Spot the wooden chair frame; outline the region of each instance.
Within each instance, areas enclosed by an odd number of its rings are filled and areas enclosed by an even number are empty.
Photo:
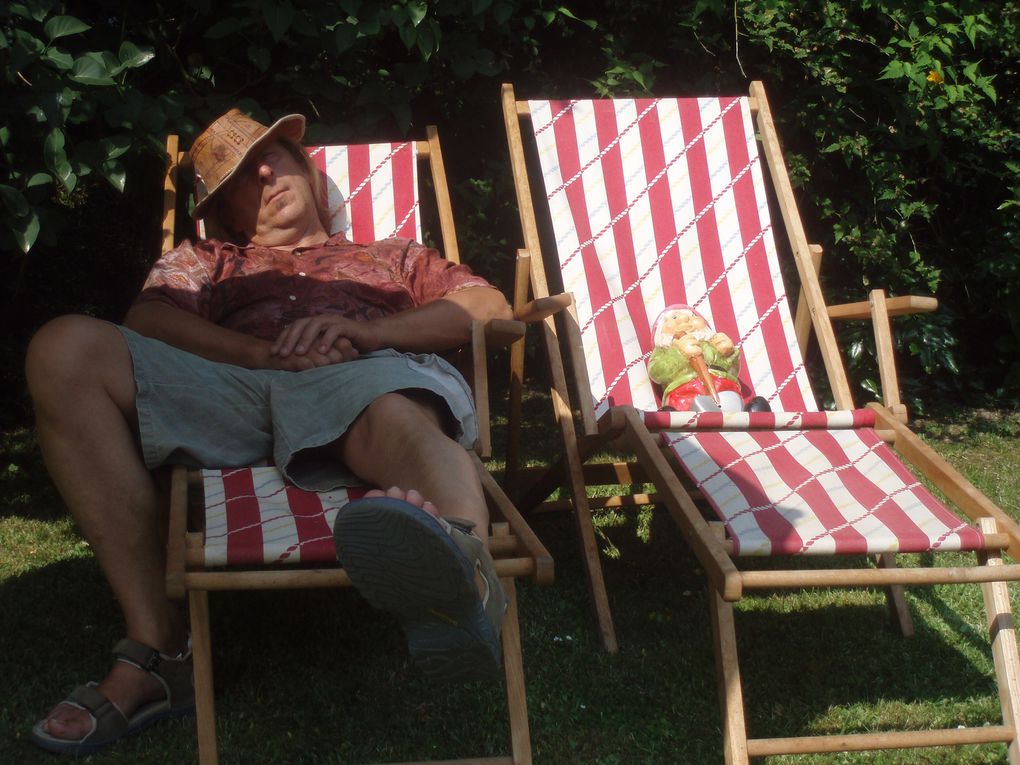
[[[814,332],[838,409],[853,409],[853,400],[831,322],[837,319],[873,319],[885,404],[868,404],[876,413],[876,430],[916,472],[921,473],[984,532],[987,548],[978,554],[979,566],[897,569],[892,555],[882,555],[876,568],[745,571],[738,569],[721,523],[707,521],[697,503],[701,496],[685,484],[679,467],[635,408],[619,406],[595,417],[576,313],[568,295],[565,309],[541,322],[553,407],[564,447],[563,456],[549,469],[522,468],[519,464],[519,401],[512,401],[507,485],[526,487],[515,498],[519,507],[542,509],[573,508],[599,630],[605,649],[613,653],[618,647],[591,517],[592,508],[664,505],[707,574],[727,764],[744,763],[757,756],[998,742],[1008,743],[1009,763],[1020,764],[1020,662],[1006,582],[1020,579],[1020,565],[1002,565],[1002,550],[1020,561],[1020,527],[905,426],[906,409],[900,401],[889,317],[936,308],[934,298],[886,297],[882,290],[873,290],[868,301],[827,307],[818,278],[822,249],[807,242],[762,83],[750,85],[750,108],[802,284],[794,327],[803,350]],[[913,629],[902,593],[903,585],[978,582],[982,586],[1002,711],[1002,724],[975,728],[848,735],[748,739],[735,633],[733,603],[751,589],[845,587],[884,587],[899,628],[908,636]],[[530,116],[528,101],[517,100],[511,84],[502,89],[502,103],[524,243],[518,254],[516,304],[550,295],[520,122]],[[589,486],[653,483],[655,493],[589,497]],[[628,449],[635,459],[599,463],[589,458],[607,444]],[[512,352],[511,393],[518,397],[523,373],[523,343],[517,343]],[[560,486],[570,490],[571,502],[549,502],[546,498]],[[574,369],[574,399],[572,403],[561,346]],[[581,413],[576,424],[572,405]]]
[[[208,592],[226,590],[351,587],[350,577],[339,565],[310,567],[266,567],[256,570],[208,569],[204,563],[202,522],[204,514],[201,472],[174,467],[167,496],[168,526],[166,584],[169,597],[187,600],[192,631],[199,756],[202,765],[214,765],[218,760],[216,740]],[[523,336],[525,326],[519,321],[473,322],[467,378],[474,390],[480,435],[473,458],[493,519],[490,547],[509,602],[502,632],[505,681],[510,727],[510,756],[455,760],[466,765],[489,763],[501,765],[528,765],[532,762],[515,583],[515,577],[529,577],[538,584],[551,584],[554,574],[552,558],[481,461],[490,455],[490,441],[486,349],[503,346]],[[459,263],[452,212],[437,131],[429,125],[426,140],[417,142],[418,159],[427,160],[432,176],[445,257]],[[178,136],[170,135],[166,142],[168,165],[164,181],[164,207],[162,223],[162,251],[173,248],[178,194],[178,172],[186,154],[179,150]]]

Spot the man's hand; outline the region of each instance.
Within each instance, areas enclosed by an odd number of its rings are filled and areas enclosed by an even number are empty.
[[[271,354],[280,361],[286,360],[307,359],[315,366],[355,360],[362,351],[368,352],[381,347],[370,322],[354,320],[335,315],[326,314],[298,319],[283,330],[271,347]]]
[[[293,354],[286,357],[270,353],[262,368],[290,371],[300,371],[341,363],[357,357],[346,357],[338,351],[332,349],[325,354],[321,354],[314,350],[301,355]]]

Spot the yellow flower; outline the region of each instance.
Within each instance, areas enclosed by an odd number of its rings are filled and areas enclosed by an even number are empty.
[[[944,78],[941,73],[936,70],[931,70],[927,76],[927,81],[937,85],[944,83]]]

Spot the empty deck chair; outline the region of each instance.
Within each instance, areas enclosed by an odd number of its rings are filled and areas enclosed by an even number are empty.
[[[370,487],[315,494],[286,484],[274,466],[252,468],[196,471],[174,468],[169,495],[170,521],[166,583],[170,597],[187,598],[192,628],[200,761],[205,765],[217,762],[208,600],[210,590],[268,589],[350,586],[349,576],[337,565],[331,526],[338,510]],[[421,240],[418,163],[425,159],[432,176],[443,252],[448,259],[458,260],[458,252],[439,143],[435,129],[430,127],[426,141],[348,146],[328,146],[307,149],[326,177],[330,209],[335,210],[332,232],[343,230],[352,241],[371,241],[396,235]],[[468,762],[531,763],[531,752],[514,582],[514,577],[527,576],[540,583],[552,582],[552,559],[477,457],[475,461],[494,520],[490,542],[497,569],[510,600],[502,634],[510,733],[510,756],[472,759]],[[478,454],[487,456],[489,436],[486,393],[485,345],[504,344],[524,332],[519,321],[475,322],[472,362],[466,376],[475,391],[480,433]],[[165,180],[163,250],[173,247],[178,194],[177,171],[184,156],[174,135],[166,141],[169,164]]]
[[[654,502],[666,507],[708,575],[727,763],[745,763],[752,756],[1007,741],[1011,763],[1020,762],[1017,738],[1018,658],[1006,583],[1020,577],[1020,565],[1001,566],[1001,551],[1020,554],[1020,527],[909,431],[897,391],[888,316],[933,307],[931,300],[887,297],[877,290],[866,303],[827,308],[816,276],[820,250],[806,241],[761,83],[753,83],[749,96],[693,99],[518,101],[510,85],[503,86],[503,106],[524,237],[519,263],[517,302],[546,295],[554,278],[574,300],[557,325],[550,317],[543,325],[553,396],[565,452],[556,468],[538,476],[520,468],[515,484],[531,484],[517,504],[530,508],[563,484],[571,493],[603,642],[612,651],[616,641],[591,519],[591,507]],[[900,585],[982,581],[1002,707],[1002,723],[977,729],[748,740],[732,606],[749,589],[842,586],[886,587],[903,630],[911,629]],[[700,412],[662,410],[662,390],[648,378],[654,324],[665,307],[688,305],[741,349],[740,396],[764,398],[770,411]],[[887,403],[855,409],[830,318],[874,318]],[[799,319],[791,314],[777,254],[765,188],[766,171],[771,180],[800,281]],[[838,410],[820,412],[802,358],[802,347],[814,330]],[[974,551],[981,566],[897,569],[892,561],[897,552]],[[655,494],[592,498],[587,489],[597,484],[639,484],[654,483]],[[598,464],[588,458],[608,442],[629,447],[633,461]],[[741,557],[785,556],[789,570],[740,570]],[[556,241],[543,253],[534,203],[537,198]],[[842,556],[878,555],[879,567],[844,567]],[[943,491],[956,511],[939,502],[904,462]],[[827,567],[797,567],[798,557],[826,556]],[[537,154],[539,182],[530,183],[527,151]],[[577,386],[573,399],[565,384],[569,369]],[[571,413],[571,403],[581,411],[579,427]],[[518,353],[513,374],[522,375]]]

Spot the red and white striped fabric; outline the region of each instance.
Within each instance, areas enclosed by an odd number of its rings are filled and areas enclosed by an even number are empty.
[[[402,143],[324,146],[306,149],[325,178],[328,206],[333,215],[330,233],[343,232],[353,242],[366,243],[397,236],[421,241],[417,178],[417,160],[416,143],[411,141]]]
[[[837,429],[871,427],[876,422],[875,412],[869,408],[841,411],[799,412],[734,412],[646,411],[642,413],[645,426],[650,430],[766,430]]]
[[[335,563],[336,555],[333,543],[332,526],[337,512],[350,501],[364,495],[366,488],[354,488],[318,493],[301,490],[286,482],[275,467],[202,470],[206,505],[204,554],[206,566],[247,565],[290,563],[320,564]]]
[[[362,496],[368,487],[321,493],[308,492],[287,484],[275,466],[203,471],[206,505],[204,557],[206,566],[280,564],[327,564],[337,562],[332,536],[332,523],[338,510],[350,500]],[[331,234],[342,230],[351,241],[366,243],[398,236],[421,241],[416,146],[413,141],[400,143],[313,147],[307,149],[318,169],[325,174],[329,208],[333,213]]]
[[[649,427],[671,427],[662,437],[728,528],[740,555],[917,551],[931,549],[973,549],[981,545],[981,536],[937,501],[867,426],[873,423],[858,413],[826,413],[821,420],[799,350],[776,252],[748,98],[546,101],[529,102],[564,286],[575,298],[589,382],[598,414],[620,404],[643,410]],[[653,323],[665,306],[687,303],[738,343],[742,354],[741,383],[768,401],[774,412],[769,416],[664,415],[646,370]],[[776,429],[765,429],[768,417],[776,419]]]

